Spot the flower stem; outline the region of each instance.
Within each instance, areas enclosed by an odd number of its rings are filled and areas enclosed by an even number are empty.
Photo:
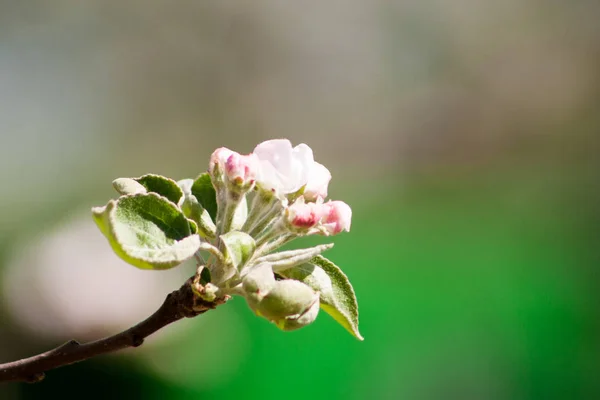
[[[217,215],[217,236],[221,235],[230,231],[233,221],[234,216],[237,208],[241,202],[241,195],[232,191],[228,191],[226,195],[226,200],[219,205],[219,209]]]
[[[225,258],[222,252],[216,247],[211,244],[206,242],[202,242],[200,245],[200,249],[198,250],[203,250],[208,252],[212,255],[216,257],[218,263],[225,264]]]
[[[249,211],[250,213],[246,222],[242,230],[253,236],[260,232],[277,214],[281,209],[279,205],[279,199],[270,193],[266,193],[259,191],[254,197]]]

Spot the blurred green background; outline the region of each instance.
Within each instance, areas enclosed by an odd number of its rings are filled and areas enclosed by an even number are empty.
[[[0,319],[0,362],[29,356],[71,339],[90,340],[124,329],[152,312],[194,269],[190,264],[168,272],[139,271],[120,262],[95,228],[88,209],[112,198],[111,179],[154,172],[180,179],[205,171],[211,151],[223,145],[247,153],[260,141],[280,137],[309,144],[333,175],[329,195],[353,206],[352,232],[334,238],[335,247],[326,255],[342,267],[352,281],[359,300],[362,343],[353,338],[323,312],[314,324],[297,332],[285,333],[253,315],[241,298],[197,319],[183,321],[156,334],[141,348],[51,371],[43,383],[0,385],[0,399],[76,398],[215,399],[600,399],[599,203],[600,5],[599,1],[511,0],[501,2],[468,0],[278,1],[0,1]],[[323,242],[310,238],[294,245]]]

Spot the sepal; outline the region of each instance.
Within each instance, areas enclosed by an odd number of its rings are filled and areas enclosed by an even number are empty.
[[[272,268],[275,273],[304,264],[323,252],[331,248],[335,245],[333,243],[329,244],[320,245],[310,248],[285,251],[274,253],[261,257],[256,260],[256,264],[263,262],[271,264]]]

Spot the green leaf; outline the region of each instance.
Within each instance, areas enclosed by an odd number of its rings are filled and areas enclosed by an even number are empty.
[[[197,223],[193,220],[188,218],[188,222],[190,227],[190,230],[191,234],[197,234],[198,232],[198,227]]]
[[[112,200],[104,207],[97,207],[92,209],[94,220],[111,245],[116,254],[127,262],[141,269],[167,269],[178,265],[193,256],[200,246],[200,239],[198,235],[194,235],[190,222],[176,206],[165,198],[155,193],[141,193],[132,195],[122,196],[116,200]]]
[[[113,186],[116,191],[122,195],[127,195],[141,193],[146,193],[148,190],[134,179],[130,178],[118,178],[113,181]]]
[[[256,246],[254,239],[249,235],[243,232],[237,231],[232,231],[220,236],[220,240],[225,246],[224,254],[227,260],[231,262],[233,266],[240,270],[243,265],[251,258],[254,253]]]
[[[178,205],[186,216],[197,224],[198,232],[203,238],[214,239],[216,232],[216,228],[207,210],[205,210],[192,193],[191,190],[194,180],[192,179],[184,179],[177,182],[183,193],[182,197],[179,201]]]
[[[137,178],[132,178],[137,182],[146,188],[148,192],[153,192],[162,195],[174,203],[177,204],[183,195],[183,193],[181,189],[174,180],[163,176],[152,174],[148,174]]]
[[[307,263],[277,273],[287,278],[297,280],[306,284],[314,290],[320,292],[320,305],[322,309],[330,315],[353,335],[360,340],[364,340],[358,329],[358,307],[354,291],[346,275],[334,264],[326,258],[319,255],[315,257]]]
[[[217,207],[216,192],[214,187],[212,184],[210,176],[208,173],[201,173],[194,181],[191,191],[198,201],[208,212],[212,220],[212,221],[216,221]]]

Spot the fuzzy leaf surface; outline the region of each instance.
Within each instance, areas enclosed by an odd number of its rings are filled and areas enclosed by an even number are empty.
[[[141,193],[132,195],[122,196],[116,200],[112,200],[105,206],[92,209],[94,219],[101,231],[109,241],[116,254],[127,262],[141,269],[168,269],[176,266],[193,256],[200,246],[200,237],[192,233],[196,229],[177,207],[167,199],[155,193]]]
[[[212,221],[216,221],[217,207],[216,192],[214,187],[212,184],[210,176],[208,173],[202,173],[195,179],[191,189],[192,194],[195,196],[198,201],[202,206],[209,214],[212,220]]]
[[[320,305],[322,309],[336,320],[341,325],[359,340],[363,340],[358,329],[358,306],[354,290],[347,277],[340,268],[324,257],[319,255],[306,263],[283,271],[279,271],[278,274],[286,278],[300,281],[306,284],[314,290],[320,293]]]
[[[146,188],[148,192],[153,192],[162,195],[177,205],[183,194],[183,192],[176,182],[169,178],[160,175],[152,174],[147,174],[135,179],[134,180]]]

